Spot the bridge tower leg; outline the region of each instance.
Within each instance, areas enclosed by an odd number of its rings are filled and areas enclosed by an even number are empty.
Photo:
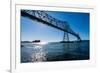
[[[69,36],[67,32],[64,32],[63,41],[69,41]]]

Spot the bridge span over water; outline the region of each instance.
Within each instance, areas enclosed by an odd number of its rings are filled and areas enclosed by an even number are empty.
[[[65,40],[69,41],[69,35],[67,34],[71,34],[76,37],[78,41],[81,41],[81,39],[79,35],[80,34],[78,34],[72,30],[68,22],[66,21],[62,21],[53,17],[47,13],[45,12],[47,11],[33,10],[21,10],[21,16],[28,17],[33,20],[37,20],[38,22],[42,22],[42,23],[47,25],[53,27],[62,31],[64,31],[63,41],[67,41]]]

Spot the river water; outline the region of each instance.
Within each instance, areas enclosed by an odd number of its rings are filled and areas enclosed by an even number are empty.
[[[82,42],[78,42],[62,43],[55,42],[53,43],[40,44],[30,43],[21,43],[22,47],[21,45],[21,63],[26,63],[31,62],[29,63],[37,62],[41,62],[56,61],[67,61],[82,60],[88,60],[89,58],[89,41],[80,41]]]

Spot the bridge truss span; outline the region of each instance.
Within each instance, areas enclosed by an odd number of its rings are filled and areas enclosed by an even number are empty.
[[[23,16],[31,18],[32,20],[36,20],[45,24],[49,26],[51,26],[60,30],[64,31],[65,34],[65,32],[68,33],[69,33],[75,36],[75,38],[76,36],[79,42],[81,40],[80,36],[71,29],[68,22],[66,21],[62,21],[57,19],[53,17],[47,13],[45,12],[47,11],[33,10],[21,10],[21,16]],[[65,38],[66,33],[65,35],[64,33],[64,37],[62,38]],[[64,42],[64,39],[63,40]]]

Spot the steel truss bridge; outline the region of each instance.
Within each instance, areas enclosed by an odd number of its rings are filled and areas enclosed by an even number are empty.
[[[33,20],[37,20],[38,22],[42,22],[42,23],[47,25],[53,27],[62,31],[64,31],[63,41],[69,41],[69,35],[67,34],[71,34],[76,37],[78,41],[81,41],[81,39],[79,35],[80,34],[78,34],[71,29],[68,22],[66,21],[62,21],[57,19],[46,13],[46,11],[34,10],[21,10],[21,16],[28,17]]]

